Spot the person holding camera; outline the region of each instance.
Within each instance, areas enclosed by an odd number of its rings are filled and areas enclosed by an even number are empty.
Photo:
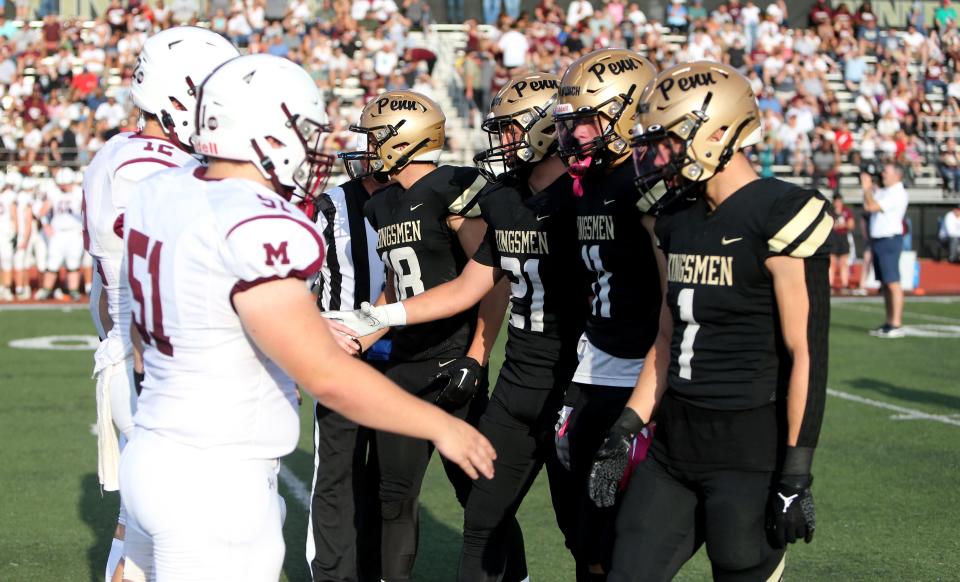
[[[874,188],[874,177],[871,172],[861,172],[861,180],[864,196],[863,206],[865,211],[869,213],[869,232],[875,275],[880,282],[886,310],[886,322],[869,333],[874,336],[884,338],[899,338],[905,336],[902,329],[903,293],[900,281],[899,264],[900,254],[903,247],[903,221],[908,204],[908,194],[902,182],[903,170],[893,162],[885,162],[882,167],[879,177],[883,186]]]

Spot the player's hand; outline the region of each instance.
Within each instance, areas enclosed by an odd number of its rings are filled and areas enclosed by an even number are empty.
[[[809,473],[804,475],[782,475],[770,498],[768,505],[766,526],[771,543],[778,549],[802,539],[809,544],[812,540],[815,529],[815,514],[813,497],[810,489],[813,479]]]
[[[440,390],[435,401],[436,405],[448,411],[459,409],[470,401],[475,394],[482,375],[485,371],[481,364],[471,357],[464,357],[448,362],[432,381],[432,385],[440,385]]]
[[[470,478],[476,480],[481,474],[488,479],[492,479],[494,474],[493,461],[496,457],[496,453],[490,442],[472,426],[452,416],[448,415],[449,424],[433,442],[440,454],[458,465]]]
[[[561,465],[569,471],[570,467],[569,434],[568,435],[570,417],[573,410],[573,406],[564,405],[559,412],[557,421],[555,425],[555,444],[557,457]]]
[[[352,329],[334,320],[328,318],[327,323],[331,330],[334,339],[337,345],[349,355],[356,357],[362,352],[362,345],[356,336],[356,332]]]
[[[645,427],[644,421],[630,407],[626,407],[611,428],[605,440],[596,454],[589,474],[588,485],[589,496],[598,507],[612,507],[615,503],[618,489],[623,481],[630,465],[631,451],[635,438]]]
[[[374,306],[365,301],[358,310],[346,311],[332,311],[322,312],[323,316],[330,320],[336,321],[350,328],[358,336],[362,337],[392,326],[404,325],[406,321],[406,314],[402,304],[397,303],[381,306]]]

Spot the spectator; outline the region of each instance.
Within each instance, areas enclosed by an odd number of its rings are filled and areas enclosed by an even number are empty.
[[[511,27],[511,29],[504,33],[500,38],[497,44],[501,54],[501,59],[504,66],[508,69],[512,69],[524,66],[526,62],[528,52],[530,47],[529,42],[526,36],[514,27]]]
[[[897,165],[889,161],[882,166],[882,187],[874,189],[873,177],[866,173],[860,174],[864,192],[864,210],[870,213],[869,226],[870,245],[873,252],[873,266],[876,277],[880,282],[886,310],[886,320],[882,326],[870,331],[871,335],[884,338],[896,338],[905,337],[902,329],[903,291],[900,281],[899,261],[903,245],[903,223],[908,203],[908,195],[902,181],[904,171]]]
[[[855,224],[854,214],[843,202],[842,196],[836,192],[832,197],[835,222],[828,244],[830,248],[830,259],[831,289],[839,289],[843,294],[849,291],[849,268],[850,240]],[[838,281],[834,276],[838,276]]]
[[[589,0],[572,0],[567,10],[566,17],[566,23],[569,27],[574,28],[578,27],[583,21],[593,17],[594,9]]]
[[[813,181],[813,188],[819,189],[824,179],[826,180],[827,187],[837,192],[839,185],[838,179],[840,162],[840,156],[835,146],[831,141],[819,137],[815,149],[811,157],[811,161]]]
[[[688,14],[687,10],[681,0],[671,0],[671,4],[667,9],[666,24],[679,33],[685,33],[689,25]]]
[[[953,26],[957,23],[957,12],[954,6],[952,6],[951,0],[942,0],[941,7],[937,8],[934,14],[934,20],[938,30],[943,31]]]
[[[956,264],[960,263],[960,205],[957,206],[943,216],[939,237],[943,241],[947,244],[949,253],[948,258],[948,262]]]
[[[960,193],[960,151],[958,151],[957,142],[954,137],[949,137],[946,142],[940,155],[939,161],[940,171],[944,181],[944,185],[947,191],[952,195]]]

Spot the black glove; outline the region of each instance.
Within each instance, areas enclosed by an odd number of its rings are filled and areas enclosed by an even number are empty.
[[[142,384],[145,379],[145,372],[138,372],[134,371],[134,384],[135,390],[138,396],[141,394],[142,388]]]
[[[813,497],[810,489],[813,479],[810,470],[813,449],[804,447],[788,447],[778,484],[773,491],[768,504],[766,527],[771,544],[780,549],[803,538],[809,544],[812,540],[815,529],[815,514]]]
[[[459,409],[470,401],[476,393],[480,381],[485,369],[474,359],[470,357],[464,357],[452,361],[443,366],[443,370],[436,375],[431,384],[439,387],[440,391],[435,401],[436,405],[448,411]]]
[[[588,484],[589,496],[598,507],[612,507],[615,502],[619,485],[628,467],[631,444],[636,436],[644,427],[645,423],[636,413],[633,409],[626,406],[620,416],[610,429],[606,438],[596,454],[590,472]]]

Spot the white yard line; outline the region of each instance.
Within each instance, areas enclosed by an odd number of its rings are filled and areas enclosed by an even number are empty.
[[[937,322],[955,324],[960,324],[960,318],[934,315],[904,310],[904,319],[919,319]],[[832,307],[878,315],[884,315],[884,309],[878,307],[876,308],[866,305],[843,302],[833,303]]]
[[[905,419],[916,420],[927,420],[960,427],[960,419],[954,417],[954,415],[939,415],[927,413],[917,410],[899,406],[863,397],[853,394],[829,388],[826,391],[831,396],[854,402],[892,411],[899,414],[890,418],[901,420]]]
[[[310,492],[306,484],[295,475],[290,468],[285,465],[281,462],[280,468],[278,474],[280,480],[284,482],[289,491],[289,496],[297,500],[304,509],[309,509],[310,505]]]

